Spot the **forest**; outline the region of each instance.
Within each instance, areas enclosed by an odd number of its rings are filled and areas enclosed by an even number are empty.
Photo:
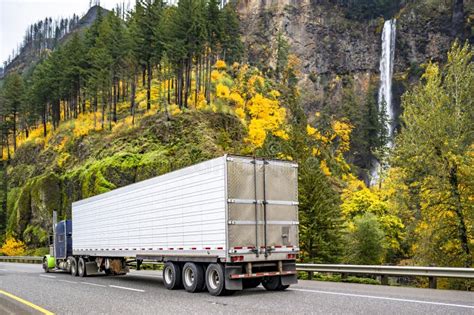
[[[84,32],[72,32],[64,43],[44,47],[39,63],[28,73],[8,73],[1,84],[0,103],[2,198],[0,228],[3,253],[7,255],[38,253],[46,247],[52,201],[62,217],[70,216],[70,202],[100,193],[225,153],[252,155],[291,160],[299,163],[300,261],[321,263],[382,264],[473,267],[474,249],[474,48],[468,42],[454,41],[444,63],[428,62],[422,65],[419,80],[411,85],[401,98],[400,126],[392,147],[388,147],[383,112],[378,111],[374,98],[363,103],[371,124],[363,129],[351,104],[352,95],[345,95],[342,114],[323,109],[309,116],[305,110],[305,90],[300,87],[301,63],[282,34],[277,37],[276,66],[270,71],[261,70],[246,60],[247,53],[240,39],[241,23],[233,3],[222,6],[218,0],[179,0],[176,6],[158,0],[141,1],[126,13],[120,6],[111,11],[98,9],[97,20]],[[360,177],[353,162],[356,154],[384,155],[385,167],[377,184],[371,186]],[[366,0],[354,9],[355,1],[340,1],[341,6],[352,8],[353,18],[367,19],[373,16],[361,16]],[[26,37],[27,45],[33,45],[40,32],[34,26]],[[445,286],[460,288],[473,287],[468,281],[448,281]],[[399,9],[385,2],[381,12],[370,11],[376,16]],[[55,182],[53,192],[45,188],[50,181]]]

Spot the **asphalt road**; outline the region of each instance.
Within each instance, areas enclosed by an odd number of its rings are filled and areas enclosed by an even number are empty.
[[[202,314],[222,313],[271,314],[448,314],[474,314],[474,292],[468,292],[407,288],[354,284],[311,281],[301,281],[284,292],[268,292],[261,287],[240,292],[228,297],[214,297],[206,293],[191,294],[182,290],[176,291],[165,290],[159,271],[132,271],[129,275],[112,277],[96,276],[84,278],[75,277],[62,273],[43,273],[40,265],[5,263],[0,263],[0,314],[42,314],[38,310],[26,305],[24,301],[50,312],[60,314],[95,314],[99,313],[130,314]],[[22,302],[6,295],[5,292],[22,300]]]

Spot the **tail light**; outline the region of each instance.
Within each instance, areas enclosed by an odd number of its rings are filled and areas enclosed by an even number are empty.
[[[244,256],[232,256],[231,258],[231,262],[240,262],[244,260]]]
[[[294,254],[287,254],[287,259],[296,259],[296,256],[298,255]]]

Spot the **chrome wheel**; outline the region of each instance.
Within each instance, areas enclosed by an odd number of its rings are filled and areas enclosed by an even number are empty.
[[[174,278],[172,269],[170,268],[166,268],[164,271],[164,278],[165,282],[169,284],[172,283]]]
[[[185,284],[189,287],[193,286],[193,285],[195,281],[195,276],[193,270],[190,268],[186,268],[184,274],[184,278]]]
[[[220,280],[219,273],[216,271],[218,270],[210,270],[210,272],[208,274],[208,284],[213,290],[217,290],[220,286]]]

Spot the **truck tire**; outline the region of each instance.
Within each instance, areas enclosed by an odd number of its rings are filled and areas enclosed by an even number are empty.
[[[67,272],[72,274],[71,265],[72,267],[72,261],[75,260],[73,257],[69,256],[66,261],[66,270]]]
[[[182,272],[182,278],[183,286],[186,291],[191,293],[203,291],[204,287],[205,280],[204,279],[205,276],[203,267],[201,265],[189,262],[184,265]]]
[[[83,257],[80,257],[78,261],[78,275],[81,277],[86,277],[87,275],[86,267],[86,263]]]
[[[288,285],[282,285],[280,276],[275,276],[273,277],[267,277],[263,278],[262,283],[262,284],[266,290],[271,291],[281,291],[285,290],[290,286]]]
[[[72,276],[77,277],[78,275],[78,268],[77,259],[73,257],[70,257],[70,272]]]
[[[248,279],[243,279],[243,287],[244,289],[255,288],[259,286],[261,284],[262,280],[261,278],[250,278]]]
[[[166,262],[163,269],[163,281],[166,288],[170,290],[174,290],[178,289],[182,287],[181,274],[181,270],[180,266],[176,263],[170,262]]]
[[[214,296],[220,296],[231,295],[236,291],[225,290],[225,273],[224,268],[221,264],[213,263],[208,265],[205,276],[206,282],[206,286],[210,294]]]
[[[44,270],[45,273],[49,273],[48,262],[48,261],[47,257],[44,257],[43,259],[42,266]]]

